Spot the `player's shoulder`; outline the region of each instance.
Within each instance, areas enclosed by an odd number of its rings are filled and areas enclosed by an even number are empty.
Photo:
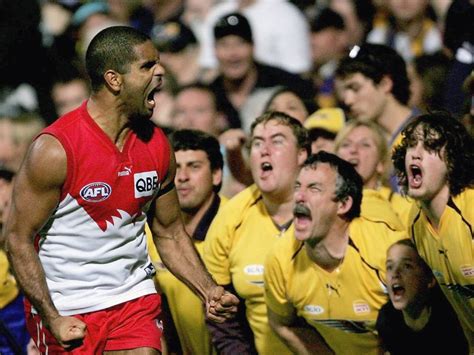
[[[447,204],[452,208],[472,225],[474,222],[474,188],[466,188],[463,192],[452,198],[452,200]]]
[[[260,192],[255,184],[253,184],[237,194],[228,200],[222,208],[223,211],[227,211],[236,215],[242,214],[242,212],[255,205],[261,200],[262,196]],[[236,213],[237,210],[240,213]]]
[[[404,226],[395,212],[391,204],[382,194],[375,190],[369,189],[364,189],[361,210],[361,217],[375,223],[379,223],[386,226],[391,230],[398,231],[404,230]]]

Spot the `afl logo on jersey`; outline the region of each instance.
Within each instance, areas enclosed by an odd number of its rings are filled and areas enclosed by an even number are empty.
[[[98,202],[102,201],[106,199],[111,195],[112,189],[109,185],[103,182],[95,182],[87,185],[82,188],[80,192],[81,197],[85,200],[91,202]]]

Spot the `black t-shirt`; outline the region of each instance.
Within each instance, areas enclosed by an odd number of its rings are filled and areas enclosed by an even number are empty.
[[[305,101],[314,101],[315,91],[311,82],[302,78],[298,75],[286,71],[278,68],[258,63],[255,63],[257,70],[257,80],[253,90],[261,88],[268,88],[280,86],[284,86],[294,91]],[[222,76],[218,76],[210,85],[211,90],[215,93],[217,104],[220,110],[226,114],[230,128],[241,128],[241,119],[238,111],[232,104],[227,96],[224,86]]]
[[[432,292],[431,303],[431,314],[428,324],[421,330],[416,332],[409,328],[404,321],[402,312],[395,309],[390,301],[383,306],[380,311],[377,320],[376,327],[382,340],[385,350],[389,351],[391,355],[404,354],[448,354],[453,355],[469,353],[469,348],[458,319],[452,308],[440,290],[437,288]]]

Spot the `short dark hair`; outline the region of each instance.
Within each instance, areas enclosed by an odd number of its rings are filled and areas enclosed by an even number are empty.
[[[269,108],[273,101],[276,97],[283,93],[291,93],[300,99],[304,106],[308,114],[309,115],[314,112],[317,108],[316,103],[312,100],[308,100],[308,98],[303,98],[300,93],[296,92],[295,90],[290,88],[286,86],[278,86],[270,97],[267,101],[265,105],[263,110],[264,112],[269,111]]]
[[[426,54],[419,56],[414,59],[414,66],[416,71],[423,83],[423,92],[422,99],[425,106],[420,108],[431,110],[439,110],[444,108],[445,106],[443,101],[444,97],[446,77],[450,66],[451,61],[447,55],[440,51],[432,54]]]
[[[215,108],[218,112],[220,107],[219,107],[215,93],[211,88],[210,86],[201,82],[193,82],[195,83],[191,83],[184,85],[178,87],[174,96],[175,98],[180,94],[185,91],[194,89],[208,93],[212,100]]]
[[[291,129],[296,139],[298,148],[306,150],[309,155],[311,151],[311,146],[308,137],[308,132],[300,122],[296,119],[292,117],[285,113],[278,111],[268,111],[263,114],[255,119],[250,128],[250,136],[252,137],[256,126],[262,123],[266,123],[270,121],[276,121],[280,124],[287,126]],[[251,143],[251,140],[248,142]]]
[[[384,76],[389,76],[393,83],[392,93],[399,102],[405,105],[407,104],[410,96],[409,81],[404,59],[393,49],[385,45],[373,44],[363,44],[365,45],[353,47],[348,56],[342,59],[336,71],[336,77],[345,78],[356,73],[360,73],[366,77],[371,79],[376,84],[380,83]]]
[[[86,69],[90,79],[92,90],[96,91],[101,88],[105,82],[103,76],[106,71],[110,69],[114,70],[122,74],[128,72],[131,63],[138,59],[134,47],[147,41],[151,40],[147,35],[131,27],[125,26],[113,26],[105,29],[98,33],[92,40],[88,47],[85,60],[86,64]]]
[[[387,252],[393,247],[399,245],[408,247],[414,250],[417,255],[417,260],[425,275],[432,278],[434,277],[431,269],[422,258],[419,254],[415,244],[412,239],[406,238],[397,241],[392,244],[391,244],[387,250]]]
[[[336,188],[334,201],[345,201],[348,197],[352,197],[352,205],[350,209],[344,216],[346,220],[351,221],[355,218],[360,216],[363,186],[363,182],[361,177],[350,163],[338,157],[337,155],[323,151],[318,152],[318,153],[310,155],[303,164],[303,168],[308,167],[315,168],[320,163],[327,163],[334,169],[337,175],[336,180]]]
[[[341,15],[335,11],[329,8],[324,8],[310,23],[311,31],[313,33],[317,33],[326,29],[330,29],[343,30],[345,29],[345,24],[343,19]]]
[[[169,134],[169,139],[175,152],[189,150],[201,150],[205,152],[210,163],[211,171],[222,170],[223,168],[223,157],[218,140],[214,137],[202,131],[190,129],[180,129]],[[217,192],[220,190],[222,183],[217,186],[214,186],[214,191]]]
[[[328,140],[334,141],[336,137],[336,134],[327,130],[323,128],[309,128],[308,131],[309,139],[311,143],[315,142],[317,139],[322,138]]]
[[[399,179],[399,184],[405,192],[407,190],[408,182],[405,165],[405,161],[407,149],[416,145],[419,139],[423,139],[426,149],[433,151],[441,156],[441,151],[444,147],[445,153],[444,160],[447,167],[447,179],[451,195],[456,196],[466,188],[474,186],[474,139],[467,131],[465,127],[456,119],[446,112],[435,112],[418,116],[402,131],[402,142],[395,148],[392,158],[397,175]],[[421,127],[421,131],[422,137],[419,137],[418,127]]]

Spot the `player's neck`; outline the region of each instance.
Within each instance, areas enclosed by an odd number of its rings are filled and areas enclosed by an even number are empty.
[[[204,202],[198,209],[194,210],[181,210],[186,232],[191,236],[193,236],[196,229],[203,217],[209,209],[214,200],[215,194],[214,192],[208,196],[208,197]]]
[[[331,229],[327,235],[320,239],[311,239],[306,242],[306,248],[309,258],[319,266],[325,270],[331,272],[338,268],[343,262],[346,252],[349,240],[348,228],[349,226],[348,222],[337,221],[331,228]]]
[[[227,92],[228,97],[234,107],[239,108],[243,105],[254,88],[256,84],[258,75],[257,70],[255,64],[252,64],[250,69],[243,78],[234,80],[224,78],[224,86]]]
[[[376,121],[391,137],[402,126],[411,114],[411,109],[407,106],[404,105],[399,102],[393,97],[388,98],[388,101],[383,111]]]
[[[433,227],[436,229],[438,228],[441,217],[446,207],[450,197],[449,185],[444,185],[436,195],[430,200],[425,201],[421,200],[421,206]]]
[[[293,210],[294,206],[293,197],[291,193],[289,194],[275,196],[270,194],[262,194],[263,202],[269,214],[274,222],[278,225],[282,225],[286,223],[293,218]]]
[[[87,104],[87,109],[90,116],[120,150],[123,146],[128,133],[130,129],[128,128],[129,121],[127,116],[119,114],[114,103],[109,100],[105,94],[95,93],[89,100]]]

